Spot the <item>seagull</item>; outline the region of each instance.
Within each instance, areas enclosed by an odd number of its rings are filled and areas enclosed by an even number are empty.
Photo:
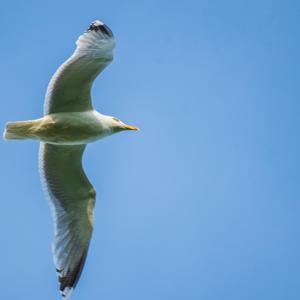
[[[85,263],[93,229],[93,215],[96,196],[95,190],[84,172],[82,165],[82,157],[87,144],[115,133],[127,130],[140,130],[137,127],[125,124],[118,118],[101,114],[94,109],[91,100],[91,89],[93,82],[97,76],[113,59],[113,53],[115,46],[115,41],[112,31],[102,22],[96,19],[76,41],[77,46],[71,57],[59,67],[51,79],[46,92],[44,107],[44,116],[38,119],[25,121],[7,122],[3,136],[5,140],[17,140],[32,139],[40,141],[39,160],[39,167],[41,179],[52,212],[54,224],[54,239],[52,248],[56,270],[58,274],[59,288],[63,299],[68,299],[78,281]]]

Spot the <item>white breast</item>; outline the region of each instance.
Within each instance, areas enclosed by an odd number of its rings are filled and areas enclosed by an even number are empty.
[[[103,115],[93,110],[89,111],[83,112],[56,113],[45,116],[42,122],[38,133],[39,139],[44,142],[61,145],[71,145],[86,144],[97,140],[112,134],[113,133],[110,127],[109,117]]]

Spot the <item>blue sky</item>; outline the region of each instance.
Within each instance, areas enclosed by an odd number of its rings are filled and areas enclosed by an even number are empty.
[[[1,3],[0,20],[1,45],[0,54],[1,103],[0,120],[2,128],[6,121],[39,118],[42,114],[43,100],[48,81],[56,69],[72,52],[77,38],[93,20],[100,19],[107,23],[116,36],[117,44],[114,61],[95,82],[93,89],[94,107],[103,113],[117,116],[126,122],[139,126],[142,131],[123,133],[90,145],[84,156],[85,170],[98,193],[95,215],[95,229],[86,265],[80,281],[71,299],[150,300],[221,300],[297,300],[300,292],[300,160],[299,123],[300,101],[300,41],[300,2],[287,0],[243,1],[228,0],[184,1],[62,1],[8,1]],[[32,141],[20,142],[0,142],[2,198],[0,202],[1,249],[0,294],[2,299],[59,299],[57,284],[50,247],[53,233],[50,213],[40,185],[37,164],[38,143]]]

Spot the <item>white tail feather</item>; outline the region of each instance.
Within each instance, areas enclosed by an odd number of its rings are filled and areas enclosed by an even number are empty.
[[[5,130],[3,134],[3,138],[6,140],[16,139],[19,140],[32,138],[31,129],[34,121],[20,121],[16,122],[8,122],[6,125]]]

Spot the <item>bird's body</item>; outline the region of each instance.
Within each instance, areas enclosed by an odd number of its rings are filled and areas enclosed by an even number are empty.
[[[137,127],[126,125],[117,118],[101,114],[93,108],[90,92],[93,81],[102,70],[112,61],[115,42],[112,32],[102,21],[94,21],[84,34],[79,37],[76,43],[77,47],[73,54],[54,74],[48,86],[44,107],[44,117],[35,120],[12,122],[7,123],[4,134],[4,139],[32,139],[40,141],[40,155],[39,162],[41,179],[50,204],[54,221],[55,235],[53,246],[54,261],[59,279],[61,293],[64,299],[68,298],[77,283],[84,265],[93,229],[93,212],[96,196],[95,190],[82,169],[82,156],[87,144],[112,134],[125,130],[138,130]]]
[[[64,112],[47,115],[42,118],[34,120],[16,122],[8,123],[6,128],[5,137],[8,139],[19,139],[18,133],[22,132],[22,138],[36,139],[46,143],[61,145],[74,145],[87,144],[112,134],[118,131],[112,126],[111,117],[103,115],[93,109],[89,111],[79,112]]]

